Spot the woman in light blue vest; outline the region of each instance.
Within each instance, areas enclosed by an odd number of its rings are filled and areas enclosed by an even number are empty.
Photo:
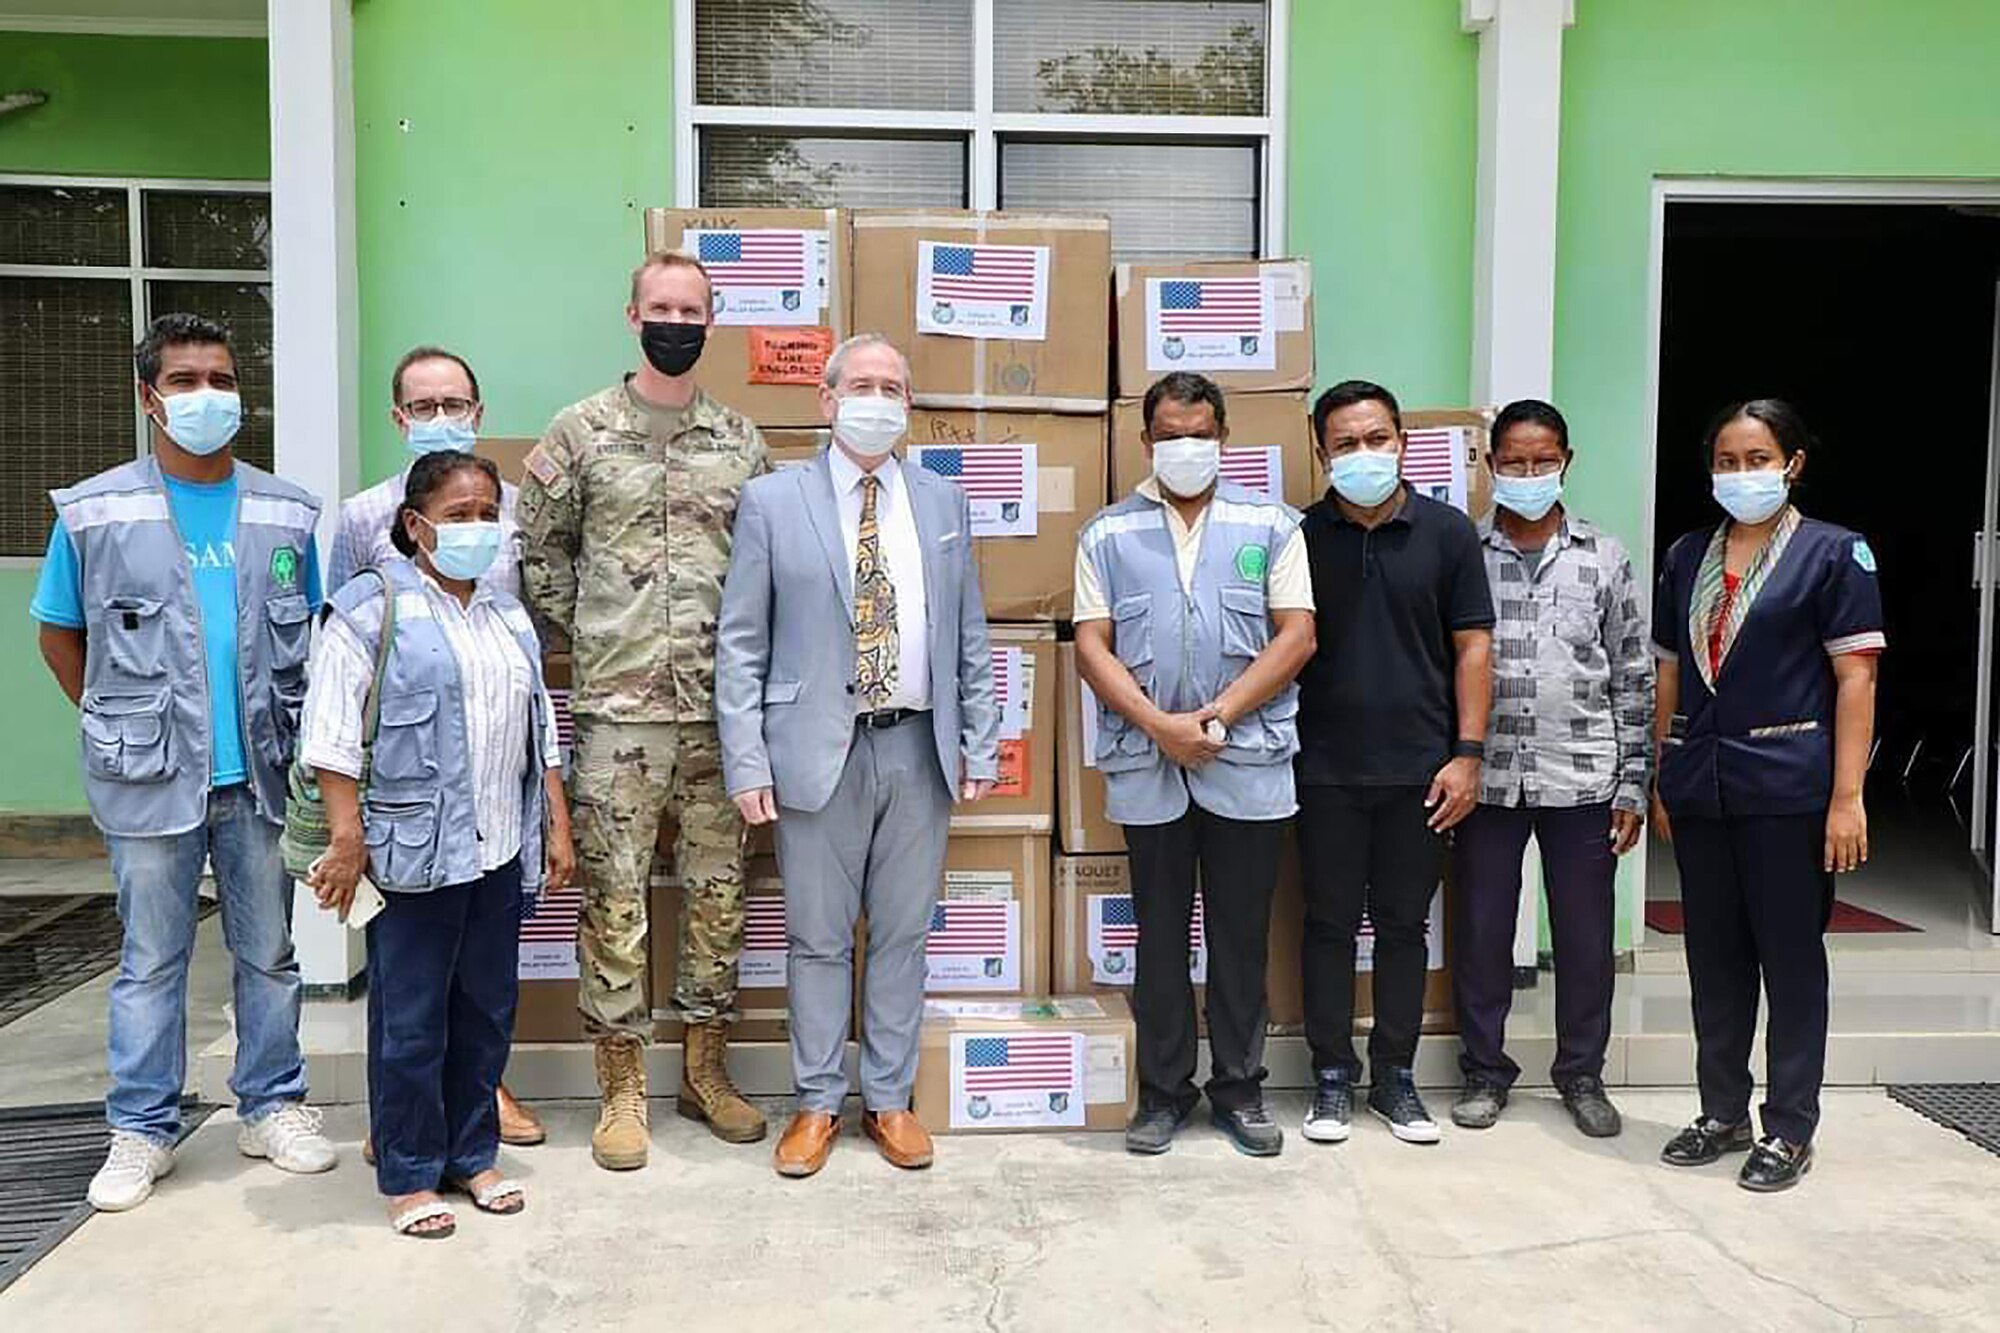
[[[314,652],[300,756],[318,775],[332,831],[331,846],[309,880],[321,905],[346,914],[364,870],[388,903],[368,925],[369,1085],[377,1177],[396,1232],[427,1238],[450,1236],[456,1221],[437,1191],[446,1186],[464,1192],[483,1211],[510,1215],[524,1208],[524,1191],[497,1171],[498,1127],[494,1096],[508,1053],[517,994],[518,923],[544,883],[552,892],[565,888],[575,867],[551,708],[541,676],[539,645],[525,609],[510,594],[477,584],[499,550],[500,481],[492,463],[463,453],[440,451],[413,466],[391,538],[403,556],[353,580],[334,598]],[[394,597],[392,639],[380,682],[379,726],[370,748],[363,725],[388,598]]]

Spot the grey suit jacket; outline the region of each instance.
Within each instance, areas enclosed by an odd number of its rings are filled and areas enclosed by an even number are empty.
[[[717,637],[715,702],[727,790],[732,796],[770,785],[780,805],[811,812],[823,808],[835,789],[854,735],[856,669],[851,566],[847,560],[828,460],[824,452],[810,462],[752,479],[740,493]],[[901,469],[923,556],[934,734],[940,776],[955,801],[960,778],[998,778],[997,716],[983,603],[973,553],[967,501],[958,485],[905,462]]]

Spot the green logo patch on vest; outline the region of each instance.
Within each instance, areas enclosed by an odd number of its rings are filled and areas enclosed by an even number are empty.
[[[1261,581],[1265,576],[1268,564],[1268,551],[1266,546],[1258,544],[1245,544],[1237,549],[1234,559],[1235,568],[1240,578],[1250,581]]]
[[[272,554],[269,567],[270,577],[279,588],[290,589],[297,586],[299,553],[291,546],[283,546],[276,549]]]

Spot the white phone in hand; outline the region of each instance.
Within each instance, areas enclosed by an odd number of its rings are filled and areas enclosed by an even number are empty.
[[[351,930],[361,930],[386,908],[386,901],[379,889],[364,875],[357,882],[345,925]]]

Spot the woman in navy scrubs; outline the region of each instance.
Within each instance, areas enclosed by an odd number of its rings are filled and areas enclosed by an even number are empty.
[[[1665,1146],[1662,1159],[1675,1166],[1705,1166],[1729,1152],[1752,1149],[1750,1056],[1761,986],[1768,1002],[1768,1090],[1761,1112],[1762,1133],[1738,1177],[1742,1186],[1762,1193],[1790,1188],[1810,1169],[1828,1027],[1828,966],[1823,935],[1833,903],[1833,873],[1852,870],[1868,859],[1863,783],[1873,730],[1877,656],[1886,646],[1874,555],[1861,535],[1802,515],[1789,501],[1814,441],[1798,413],[1785,402],[1762,398],[1734,406],[1720,416],[1705,440],[1716,500],[1730,517],[1718,526],[1685,534],[1669,551],[1659,578],[1652,626],[1660,668],[1655,725],[1660,747],[1656,809],[1658,828],[1673,841],[1681,881],[1702,1115]]]

